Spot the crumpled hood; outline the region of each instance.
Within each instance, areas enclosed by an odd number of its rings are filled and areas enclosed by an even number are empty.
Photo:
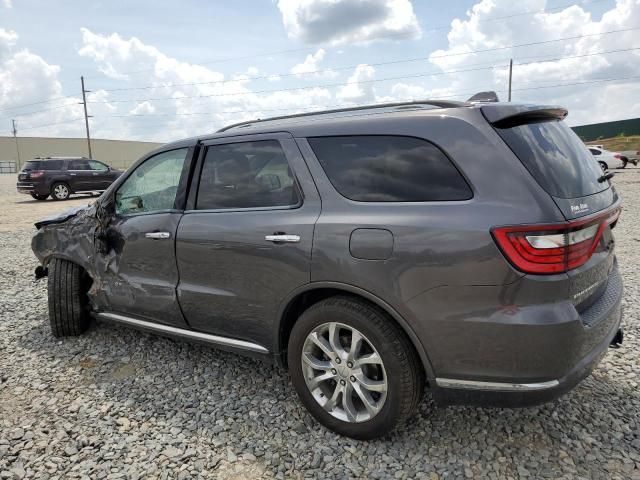
[[[88,205],[84,206],[78,206],[70,208],[61,212],[56,213],[48,216],[38,221],[34,225],[39,229],[43,226],[55,223],[62,223],[75,216],[81,211],[90,209],[93,205]]]

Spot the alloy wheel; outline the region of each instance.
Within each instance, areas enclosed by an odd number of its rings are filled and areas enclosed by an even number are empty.
[[[59,184],[54,187],[54,195],[59,199],[64,199],[68,198],[69,194],[69,190],[67,186],[63,184]]]
[[[307,387],[318,404],[333,417],[349,423],[358,423],[370,420],[380,412],[387,397],[387,377],[382,359],[370,341],[359,331],[347,325],[330,321],[317,327],[306,336],[302,352],[302,367]]]

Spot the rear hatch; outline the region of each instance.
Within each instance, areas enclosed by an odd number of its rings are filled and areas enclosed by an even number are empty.
[[[483,113],[495,130],[537,182],[553,199],[567,221],[563,224],[539,225],[522,228],[502,229],[494,234],[504,250],[514,246],[514,255],[523,258],[519,266],[528,273],[549,274],[565,272],[569,275],[571,299],[579,311],[585,310],[606,290],[608,278],[614,267],[613,230],[619,214],[620,201],[614,189],[585,145],[565,123],[566,110],[555,107],[535,107],[493,104],[482,107]]]
[[[28,161],[24,164],[22,169],[18,175],[18,181],[22,181],[30,179],[30,172],[39,170],[41,161]]]

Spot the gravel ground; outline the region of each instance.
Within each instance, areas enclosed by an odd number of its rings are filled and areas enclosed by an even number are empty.
[[[13,478],[225,478],[236,479],[269,478],[635,478],[640,479],[640,362],[638,336],[640,264],[640,168],[623,171],[614,179],[625,200],[625,210],[616,231],[618,255],[625,282],[625,342],[622,348],[610,351],[596,371],[575,390],[554,403],[527,409],[435,408],[427,397],[414,420],[383,440],[360,442],[337,436],[315,424],[298,401],[284,371],[257,361],[104,323],[96,323],[85,336],[59,341],[50,336],[47,320],[46,282],[35,282],[31,274],[36,263],[29,246],[32,229],[27,225],[48,210],[86,201],[34,203],[13,193],[13,177],[0,177],[0,293],[0,479]],[[9,217],[20,220],[13,229]]]

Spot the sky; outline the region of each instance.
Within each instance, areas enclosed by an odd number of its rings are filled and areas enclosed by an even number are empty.
[[[214,131],[227,124],[245,120],[349,106],[434,98],[465,100],[478,91],[495,90],[502,101],[507,99],[509,59],[513,59],[512,101],[562,105],[569,109],[568,124],[577,125],[640,117],[640,0],[450,0],[446,2],[419,0],[316,0],[154,1],[0,0],[0,135],[11,135],[11,120],[16,119],[19,136],[81,137],[85,135],[80,77],[84,75],[92,137],[164,142]]]

